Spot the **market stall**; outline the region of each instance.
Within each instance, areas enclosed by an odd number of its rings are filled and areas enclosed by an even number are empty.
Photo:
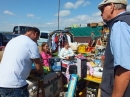
[[[97,66],[101,67],[100,63],[99,61],[95,61],[92,59],[100,59],[98,55],[99,54],[103,54],[103,52],[99,52],[104,50],[100,48],[104,48],[103,47],[99,47],[99,48],[98,52],[93,53],[89,52],[84,53],[80,52],[77,57],[79,56],[79,60],[80,62],[77,64],[85,64],[81,62],[85,62],[86,61],[81,61],[80,59],[84,58],[83,57],[87,59],[86,66],[89,66],[89,68],[87,68],[86,75],[85,74],[82,79],[81,77],[82,77],[79,72],[80,69],[81,71],[81,67],[78,67],[76,74],[79,76],[79,80],[77,86],[76,84],[77,90],[76,88],[75,94],[76,92],[78,96],[75,97],[86,97],[86,95],[95,95],[95,97],[97,97],[97,94],[98,95],[100,95],[100,90],[101,76],[99,75],[94,75],[94,72],[90,71],[93,70],[90,68],[93,68]],[[30,93],[30,97],[54,97],[58,96],[62,92],[67,92],[68,89],[67,87],[67,90],[63,89],[63,87],[64,83],[62,82],[66,81],[63,79],[63,75],[62,71],[60,72],[53,72],[55,71],[51,72],[46,75],[45,75],[43,79],[36,77],[38,76],[34,76],[30,75],[29,79],[27,79],[27,83],[28,81],[29,85],[28,89]],[[56,95],[56,96],[50,96],[51,95]],[[71,72],[70,76],[72,74]],[[92,96],[91,96],[89,97],[94,97]],[[95,57],[98,56],[97,58]],[[85,87],[80,87],[83,86]],[[46,96],[41,96],[44,95]],[[85,84],[86,82],[86,86]],[[38,94],[39,92],[39,96]],[[48,95],[49,93],[50,95]],[[63,97],[62,95],[61,97]],[[98,96],[98,97],[99,97],[101,96]],[[96,49],[95,50],[96,52]]]
[[[58,52],[59,53],[62,48],[63,48],[65,40],[66,41],[68,41],[68,43],[72,43],[74,41],[72,33],[69,32],[71,31],[65,30],[56,30],[52,32],[49,34],[48,40],[49,48],[51,48],[52,52]]]
[[[64,64],[57,65],[62,67],[61,68],[60,71],[53,71],[51,69],[54,64],[53,62],[57,62],[56,64],[60,62],[62,60],[51,61],[50,65],[50,69],[51,71],[48,71],[47,75],[44,75],[43,78],[39,77],[35,75],[30,75],[27,81],[29,85],[28,89],[30,94],[30,97],[55,97],[59,96],[62,92],[67,93],[68,93],[69,88],[71,88],[70,84],[67,81],[67,79],[65,75],[68,74],[71,76],[72,74],[76,74],[78,77],[77,83],[74,86],[76,87],[74,91],[74,93],[75,97],[86,97],[86,95],[91,95],[88,97],[100,97],[100,85],[102,77],[103,61],[104,57],[105,47],[100,45],[96,45],[96,46],[92,48],[87,45],[89,44],[80,44],[77,50],[78,54],[75,55],[75,60],[76,58],[75,64],[71,64],[72,66],[73,67],[75,65],[76,68],[73,68],[70,69],[72,70],[68,70],[69,69],[68,67],[64,73],[62,66]],[[50,60],[55,60],[55,57],[54,57]],[[72,79],[70,77],[69,81],[71,82]],[[52,38],[53,33],[50,35]],[[64,42],[65,41],[60,41],[60,43]],[[61,96],[59,97],[63,97],[65,96]],[[55,31],[56,35],[57,33]],[[58,35],[60,35],[59,33]],[[32,68],[33,70],[33,67]],[[44,70],[45,72],[45,69]]]
[[[74,68],[69,68],[64,71],[63,67],[62,69],[63,64],[61,64],[61,62],[60,58],[55,57],[51,58],[50,65],[50,70],[52,71],[48,71],[48,73],[45,77],[44,75],[44,79],[46,79],[46,76],[50,76],[50,74],[58,74],[63,75],[59,77],[58,78],[56,82],[56,79],[57,75],[56,76],[48,77],[49,78],[48,81],[42,80],[43,85],[45,93],[44,95],[47,95],[44,97],[49,97],[48,93],[53,95],[59,95],[63,92],[64,92],[63,94],[69,91],[69,85],[67,76],[70,75],[75,74],[79,77],[76,85],[74,85],[76,88],[75,93],[75,97],[86,97],[86,95],[91,95],[88,97],[100,97],[100,86],[102,75],[102,70],[103,70],[102,66],[104,57],[105,47],[100,45],[98,45],[93,48],[89,48],[87,44],[80,44],[78,48],[78,55],[77,53],[75,57],[76,61],[75,63],[76,64],[70,65],[78,67],[76,69]],[[35,90],[35,95],[31,97],[35,97],[39,90],[38,89],[38,83],[40,79],[38,81],[37,79],[37,84],[36,83],[34,88],[34,86],[30,89]],[[49,90],[54,88],[57,87],[53,85],[56,83],[59,83],[58,86],[61,90],[55,89],[58,90],[57,93],[57,94],[55,94],[56,92],[51,91]],[[61,66],[61,69],[52,69],[53,65]],[[46,82],[48,82],[49,86],[48,88],[44,87]],[[29,89],[30,93],[34,92]],[[41,85],[41,83],[39,87],[43,86]],[[70,81],[71,81],[71,77],[69,80]],[[43,95],[41,91],[40,93]],[[65,97],[63,96],[62,96],[60,97]],[[70,69],[72,70],[67,70]],[[34,78],[35,79],[36,75]],[[37,86],[37,88],[35,87]],[[66,87],[63,87],[64,86]],[[35,89],[36,88],[36,91]]]
[[[85,79],[87,80],[87,95],[89,95],[89,97],[100,97],[100,86],[102,78],[103,68],[104,60],[105,46],[99,45],[97,45],[93,48],[87,46],[87,48],[85,45],[85,48],[83,44],[79,49],[78,53],[79,51],[79,53],[87,58],[87,75]]]

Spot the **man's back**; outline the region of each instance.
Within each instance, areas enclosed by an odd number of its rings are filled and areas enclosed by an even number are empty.
[[[26,82],[26,78],[28,77],[31,70],[31,68],[32,60],[31,60],[34,55],[37,55],[39,58],[39,55],[31,52],[35,50],[37,53],[38,51],[36,43],[27,36],[23,35],[19,36],[11,40],[10,41],[7,45],[5,49],[3,57],[1,62],[0,69],[0,79],[1,77],[0,83],[0,87],[16,88],[21,87],[27,84]]]

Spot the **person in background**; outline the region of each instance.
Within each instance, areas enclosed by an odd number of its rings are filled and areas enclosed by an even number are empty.
[[[107,26],[104,26],[102,29],[102,39],[103,41],[107,41],[108,36],[109,32],[108,34],[109,30]]]
[[[42,59],[43,63],[43,65],[49,67],[49,58],[53,57],[52,56],[52,55],[50,51],[49,46],[47,43],[42,43],[41,50],[42,51],[41,54]]]
[[[96,45],[103,45],[101,37],[98,37],[96,41]]]
[[[39,38],[40,32],[38,28],[34,27],[31,28],[30,28],[26,31],[25,35],[21,35],[14,38],[9,41],[5,48],[3,56],[1,61],[0,68],[0,96],[3,97],[29,97],[28,86],[27,82],[26,81],[30,74],[30,72],[38,75],[41,76],[43,75],[43,71],[42,64],[40,60],[40,56],[37,45],[36,43]],[[32,67],[32,63],[34,63],[36,68],[35,70],[31,71]]]
[[[74,56],[74,54],[73,50],[69,47],[69,43],[67,42],[68,41],[64,42],[64,48],[62,48],[60,52],[59,57],[63,59],[68,59],[66,60],[70,59],[71,56]]]
[[[101,85],[101,97],[130,97],[130,12],[127,12],[126,10],[128,3],[127,5],[127,0],[103,0],[99,5],[98,7],[101,12],[101,15],[104,22],[106,22],[107,26],[109,27],[110,33],[108,37],[108,41],[105,53],[105,57],[103,73]]]
[[[91,42],[90,46],[93,47],[94,47],[96,42],[96,38],[94,32],[91,32]]]

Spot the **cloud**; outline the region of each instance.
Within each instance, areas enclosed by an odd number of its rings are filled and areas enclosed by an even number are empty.
[[[74,3],[70,2],[68,2],[63,6],[67,9],[71,9],[72,8],[76,9],[81,6],[86,6],[92,3],[88,2],[90,1],[80,0],[76,0],[78,1]]]
[[[101,22],[103,21],[100,15],[98,14],[101,12],[96,12],[91,15],[88,15],[84,14],[69,18],[67,17],[60,17],[59,23],[60,25],[60,29],[65,29],[63,28],[68,27],[73,24],[81,25],[79,24],[83,25],[87,25],[87,23],[97,22]],[[0,30],[3,31],[10,31],[12,32],[14,26],[18,25],[21,26],[19,25],[24,26],[33,26],[37,27],[41,30],[52,30],[50,31],[57,30],[58,28],[58,23],[56,18],[55,20],[46,22],[46,23],[42,21],[40,22],[33,22],[33,23],[31,22],[25,23],[26,22],[22,23],[18,24],[20,23],[12,23],[7,21],[7,23],[0,24]]]
[[[85,2],[84,2],[83,6],[86,6],[91,4],[91,2],[87,1]]]
[[[127,6],[127,11],[130,11],[130,5]]]
[[[33,14],[27,14],[27,17],[30,18],[36,19],[40,19],[42,17],[37,17]]]
[[[101,12],[99,11],[100,12],[93,13],[92,16],[101,16]]]
[[[72,18],[64,19],[61,20],[62,24],[64,27],[69,26],[72,24],[86,24],[87,26],[87,23],[97,22],[101,22],[102,20],[101,16],[96,16],[90,15],[92,16],[84,15],[79,15],[77,16]]]
[[[70,9],[70,8],[74,8],[74,4],[70,2],[67,2],[64,6],[65,8]]]
[[[35,15],[33,14],[27,14],[27,17],[33,18]]]
[[[47,25],[52,25],[54,23],[49,23],[48,21]]]
[[[97,22],[102,22],[103,21],[100,15],[98,14],[101,12],[96,12],[91,15],[79,15],[74,17],[68,18],[64,17],[60,17],[60,23],[59,21],[60,27],[60,29],[64,29],[65,27],[69,27],[70,25],[75,24],[80,25],[80,24],[85,26],[86,24],[86,27],[88,23],[96,22],[99,23]],[[46,30],[44,29],[48,30],[52,30],[52,31],[57,29],[58,27],[58,25],[57,20],[54,20],[54,21],[44,24],[44,26],[42,27],[38,27],[41,28],[42,30]]]
[[[60,18],[61,17],[64,17],[70,15],[71,14],[70,10],[61,10],[59,13]],[[57,14],[54,16],[58,16],[58,12]]]
[[[2,13],[9,15],[15,15],[13,12],[6,10]]]

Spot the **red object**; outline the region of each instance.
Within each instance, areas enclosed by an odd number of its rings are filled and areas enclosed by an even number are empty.
[[[101,45],[99,38],[97,41],[97,45]]]
[[[78,58],[85,58],[83,54],[79,54],[75,57]]]
[[[105,58],[104,54],[102,57],[103,61]]]
[[[91,46],[92,41],[91,39],[88,43],[88,46]]]
[[[58,36],[56,34],[54,41],[57,42],[58,42]]]
[[[62,62],[62,67],[68,68],[67,67],[68,65],[63,63]]]
[[[88,45],[87,52],[90,52],[90,47]]]

